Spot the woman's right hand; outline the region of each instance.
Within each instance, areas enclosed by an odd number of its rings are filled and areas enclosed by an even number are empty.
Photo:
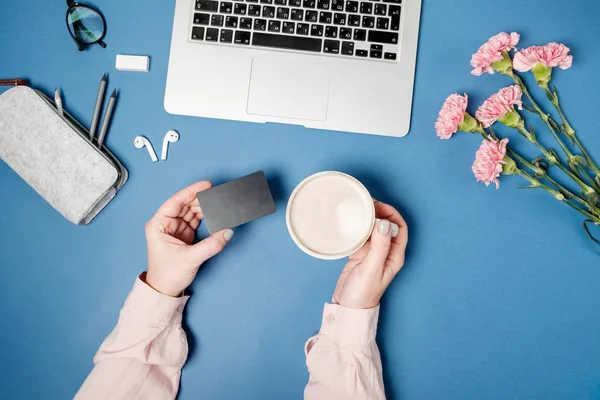
[[[366,309],[376,307],[386,289],[404,264],[406,247],[408,240],[408,229],[405,221],[396,209],[389,205],[374,200],[375,204],[376,217],[380,219],[374,227],[370,240],[360,249],[351,255],[341,274],[334,292],[333,302],[345,307],[357,309]],[[397,225],[399,229],[398,235],[392,239],[392,223]]]

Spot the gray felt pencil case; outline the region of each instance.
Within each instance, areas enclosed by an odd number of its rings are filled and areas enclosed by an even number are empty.
[[[23,86],[18,86],[0,95],[0,158],[10,167],[53,207],[72,223],[82,225],[88,224],[114,197],[128,179],[128,172],[112,153],[104,145],[100,150],[89,138],[89,132],[70,115],[65,111],[64,116],[59,113],[53,101],[39,91]],[[1,190],[8,190],[0,181]]]

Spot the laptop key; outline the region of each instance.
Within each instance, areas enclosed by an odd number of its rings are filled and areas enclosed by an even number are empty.
[[[367,57],[368,55],[368,51],[366,50],[362,50],[358,49],[355,51],[355,55],[359,57]]]
[[[342,47],[341,54],[346,55],[350,55],[350,56],[354,55],[354,42],[342,42]]]
[[[398,31],[400,28],[400,22],[401,8],[400,6],[390,5],[389,10],[389,14],[391,17],[391,25],[390,29],[393,30]]]
[[[344,39],[351,40],[352,38],[352,29],[350,28],[341,27],[339,33],[339,37],[340,39]]]
[[[287,4],[287,0],[275,0],[274,3],[274,4],[279,5],[286,6]]]
[[[396,60],[397,55],[394,53],[387,52],[385,53],[384,54],[384,59],[389,60]]]
[[[234,14],[239,15],[246,15],[247,9],[247,5],[243,3],[235,3],[234,5],[233,12]]]
[[[239,27],[242,29],[248,29],[248,30],[252,29],[252,26],[253,22],[252,18],[247,18],[241,17],[239,23]]]
[[[282,7],[278,7],[277,12],[277,18],[280,19],[287,19],[289,18],[290,10],[289,8]]]
[[[261,7],[258,5],[250,4],[248,7],[248,15],[251,16],[255,16],[259,17],[261,14]]]
[[[287,34],[294,34],[295,32],[295,24],[296,23],[292,22],[285,21],[284,23],[283,21],[282,33]]]
[[[383,0],[383,2],[390,3],[402,4],[401,3],[402,1],[400,0]]]
[[[195,13],[194,16],[194,24],[203,25],[209,25],[210,21],[210,14],[199,13]]]
[[[281,21],[275,20],[270,20],[268,23],[268,31],[270,32],[274,32],[279,33],[281,29]]]
[[[360,29],[355,29],[354,32],[354,40],[357,41],[364,41],[366,40],[367,32],[366,30]]]
[[[303,7],[306,8],[315,8],[316,1],[314,0],[303,0]]]
[[[336,11],[344,11],[344,0],[332,0],[331,5],[331,10]]]
[[[372,44],[371,43],[370,49],[371,51],[375,50],[377,51],[381,51],[383,50],[383,46],[382,45]]]
[[[377,23],[376,25],[377,29],[381,29],[386,30],[389,28],[389,19],[385,17],[378,17],[377,19]]]
[[[263,4],[272,4],[273,2],[273,0],[260,0],[260,3]]]
[[[223,29],[221,30],[220,41],[222,43],[232,43],[233,35],[234,31],[232,30],[227,29]]]
[[[375,23],[375,18],[373,17],[367,16],[363,16],[362,19],[362,27],[365,28],[373,28]]]
[[[251,32],[243,31],[236,31],[234,37],[234,43],[239,44],[248,45],[250,44]]]
[[[219,33],[219,29],[215,28],[207,28],[206,31],[206,35],[205,40],[208,41],[217,42],[218,40]]]
[[[322,43],[322,39],[274,34],[255,32],[252,38],[252,45],[257,46],[295,50],[317,52],[321,52]]]
[[[385,16],[387,13],[387,5],[385,4],[375,4],[374,10],[374,14],[379,15]]]
[[[337,38],[337,30],[338,28],[334,26],[326,26],[325,29],[325,37],[330,38]]]
[[[368,34],[368,41],[371,42],[389,44],[397,44],[398,40],[398,33],[371,30]]]
[[[303,19],[303,10],[299,9],[292,9],[290,15],[291,19],[295,21],[302,21]]]
[[[307,10],[305,13],[305,21],[310,22],[317,22],[318,16],[318,15],[317,11],[315,11]]]
[[[274,18],[275,16],[275,7],[269,6],[264,6],[263,8],[262,17],[267,18]]]
[[[228,2],[221,2],[219,12],[223,14],[231,14],[232,12],[233,4]]]
[[[196,10],[200,10],[213,12],[217,12],[218,10],[219,5],[218,1],[208,0],[196,0]]]
[[[359,15],[351,14],[348,17],[348,25],[351,26],[360,26],[361,18]]]
[[[227,16],[225,19],[225,26],[229,28],[237,28],[238,22],[238,17],[231,16]]]
[[[370,53],[370,57],[373,58],[377,58],[381,59],[382,57],[382,52],[379,50],[371,50]]]
[[[220,27],[223,26],[224,18],[222,15],[214,14],[213,14],[211,18],[211,26],[216,26]]]
[[[254,30],[259,31],[266,31],[266,29],[267,21],[264,19],[255,19],[254,24]]]
[[[346,12],[353,13],[357,13],[359,8],[359,2],[357,1],[348,0],[346,3]]]
[[[317,3],[317,8],[320,9],[324,10],[328,10],[330,6],[330,0],[318,0]]]
[[[193,27],[192,30],[192,34],[191,38],[194,40],[204,40],[204,34],[205,28],[203,27]]]
[[[302,5],[302,0],[289,0],[288,4],[292,7],[301,7]]]
[[[319,22],[323,24],[330,24],[332,21],[333,14],[330,12],[321,11],[319,15]]]
[[[367,2],[361,2],[360,5],[360,13],[363,14],[371,14],[372,12],[372,4]]]
[[[343,13],[335,13],[334,18],[334,24],[339,25],[345,25],[346,23],[347,15]]]
[[[340,46],[340,42],[336,40],[325,40],[324,42],[323,51],[324,53],[339,54]]]
[[[297,26],[296,30],[296,34],[301,35],[308,35],[309,33],[309,24],[302,23],[298,23]]]
[[[322,25],[318,25],[314,24],[311,27],[311,33],[310,31],[311,36],[313,36],[322,37],[324,28]]]

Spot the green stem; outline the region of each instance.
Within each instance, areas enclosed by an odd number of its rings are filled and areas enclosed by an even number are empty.
[[[530,94],[526,86],[519,76],[511,72],[508,75],[521,89],[528,99],[540,117],[544,122],[559,145],[563,151],[567,156],[568,161],[570,166],[572,164],[577,165],[578,163],[576,158],[564,143],[552,125],[557,125],[551,118],[548,114],[544,113],[543,111],[535,101]],[[572,168],[573,172],[578,175],[577,168]]]
[[[583,199],[579,196],[573,193],[564,187],[559,183],[549,176],[544,169],[533,164],[521,156],[515,151],[508,147],[507,146],[507,151],[510,155],[512,157],[518,161],[523,165],[529,169],[534,172],[535,176],[538,176],[546,180],[557,188],[567,199],[571,199],[589,208],[589,204]],[[593,212],[600,215],[600,210],[594,208]]]
[[[550,152],[539,143],[534,135],[527,130],[524,126],[517,126],[516,128],[519,132],[522,135],[535,145],[536,145],[545,157],[550,164],[555,165],[560,168],[563,172],[576,182],[587,195],[593,194],[597,193],[589,186],[570,170],[564,166],[556,156]]]
[[[547,86],[543,88],[551,102],[559,114],[562,122],[562,127],[563,131],[576,145],[580,150],[584,156],[590,168],[596,175],[598,178],[600,175],[600,168],[595,164],[590,155],[584,147],[576,135],[576,134],[563,112],[559,102],[558,96],[550,90],[549,90]]]
[[[565,203],[585,216],[591,220],[596,224],[600,224],[600,217],[596,216],[574,204],[571,203],[567,200],[565,200],[564,195],[544,184],[537,179],[530,175],[526,172],[519,169],[518,168],[516,174],[522,177],[531,183],[532,187],[537,187],[542,189],[546,191],[552,195],[556,199]]]

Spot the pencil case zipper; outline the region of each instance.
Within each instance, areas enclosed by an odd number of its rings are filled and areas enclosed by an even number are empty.
[[[27,82],[24,80],[20,78],[17,78],[13,79],[8,79],[0,80],[0,86],[27,86]]]

